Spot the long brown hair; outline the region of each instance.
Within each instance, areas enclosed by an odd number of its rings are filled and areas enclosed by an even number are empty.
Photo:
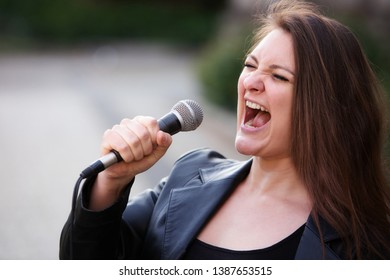
[[[390,258],[390,200],[388,183],[386,179],[382,157],[385,137],[384,95],[372,69],[357,39],[349,29],[340,23],[322,15],[314,5],[299,1],[278,1],[270,7],[255,38],[257,43],[274,28],[281,28],[290,33],[294,44],[296,71],[292,119],[292,155],[294,163],[310,194],[313,202],[312,215],[318,226],[320,216],[334,228],[344,240],[346,247],[345,258]]]

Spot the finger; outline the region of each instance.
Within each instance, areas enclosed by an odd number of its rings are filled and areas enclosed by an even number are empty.
[[[122,129],[120,125],[114,125],[113,128],[106,131],[103,136],[103,140],[101,145],[102,147],[102,154],[106,154],[112,151],[113,150],[115,150],[120,154],[124,161],[129,162],[133,160],[134,156],[132,151],[130,147],[121,134],[123,134]]]
[[[131,120],[127,120],[122,123],[130,131],[132,135],[126,135],[131,137],[135,141],[131,147],[136,160],[139,160],[148,155],[152,153],[154,144],[152,143],[154,142],[153,138],[157,138],[152,135],[148,126],[140,122],[135,119]]]
[[[111,147],[106,139],[110,137],[109,134],[111,133],[111,129],[107,129],[103,134],[101,146],[101,154],[104,155],[108,153],[112,150],[112,147]]]
[[[158,144],[153,153],[153,155],[156,161],[163,157],[170,146],[172,142],[172,136],[169,134],[162,131],[159,131],[157,134],[157,144]]]
[[[158,146],[162,147],[167,148],[171,145],[172,141],[172,137],[171,135],[167,133],[162,131],[158,131],[157,136],[157,142]]]
[[[157,134],[160,129],[159,128],[158,123],[156,119],[151,117],[146,117],[138,116],[133,119],[142,125],[147,128],[148,131],[152,141],[153,145],[154,145],[158,144],[156,142]]]

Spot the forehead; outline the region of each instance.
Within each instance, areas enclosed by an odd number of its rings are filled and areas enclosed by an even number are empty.
[[[250,55],[255,57],[261,64],[275,64],[284,66],[294,71],[295,69],[295,64],[293,43],[291,35],[287,32],[283,30],[278,28],[273,30],[264,37],[257,45],[253,50]]]

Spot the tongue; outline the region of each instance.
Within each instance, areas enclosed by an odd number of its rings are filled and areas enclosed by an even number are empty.
[[[255,117],[251,125],[255,127],[260,127],[266,124],[270,119],[270,115],[269,113],[260,111]]]

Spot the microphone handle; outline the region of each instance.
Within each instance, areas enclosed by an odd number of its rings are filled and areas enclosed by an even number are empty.
[[[168,133],[171,135],[173,135],[181,131],[182,127],[181,123],[179,119],[181,116],[177,114],[175,114],[175,111],[171,111],[162,117],[158,120],[158,124],[161,131]]]
[[[86,168],[80,173],[80,177],[85,178],[92,177],[90,176],[96,175],[110,166],[123,160],[119,153],[117,151],[113,150],[111,152],[103,156],[90,165]]]

